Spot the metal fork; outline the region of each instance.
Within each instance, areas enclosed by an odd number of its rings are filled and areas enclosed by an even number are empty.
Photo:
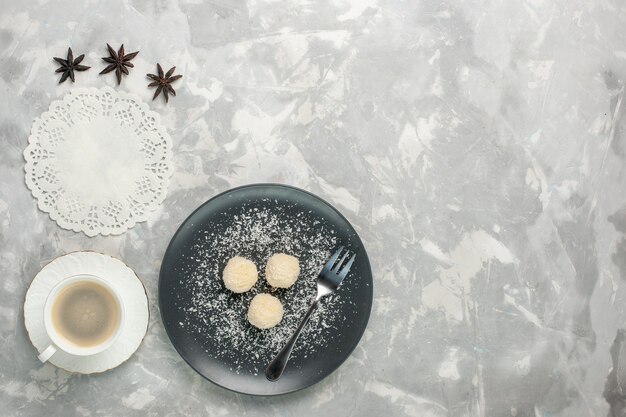
[[[342,265],[350,253],[347,250],[338,262],[336,262],[345,247],[342,246],[331,256],[318,276],[317,281],[317,294],[315,300],[312,304],[295,332],[287,343],[277,355],[269,364],[264,373],[269,381],[275,381],[279,379],[283,373],[295,344],[304,327],[305,327],[321,298],[333,292],[337,289],[349,272],[357,254],[353,254],[342,269]]]

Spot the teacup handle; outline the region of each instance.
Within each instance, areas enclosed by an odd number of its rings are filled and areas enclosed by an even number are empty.
[[[38,355],[38,359],[42,362],[47,362],[57,351],[58,350],[56,346],[51,344],[43,351]]]

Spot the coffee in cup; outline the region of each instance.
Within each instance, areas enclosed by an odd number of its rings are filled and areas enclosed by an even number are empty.
[[[44,309],[44,323],[46,331],[52,342],[38,357],[42,362],[46,361],[59,349],[74,355],[84,356],[98,353],[109,347],[115,340],[119,334],[122,326],[124,311],[120,297],[115,289],[103,279],[92,275],[78,275],[65,279],[55,286],[48,296]]]

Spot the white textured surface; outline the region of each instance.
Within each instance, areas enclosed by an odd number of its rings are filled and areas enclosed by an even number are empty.
[[[0,400],[5,416],[130,416],[223,415],[498,417],[569,417],[623,415],[625,377],[626,269],[626,129],[623,100],[626,71],[626,7],[621,0],[483,1],[473,0],[187,1],[39,1],[4,2],[0,15],[0,316]],[[308,189],[335,204],[356,227],[369,251],[375,282],[375,299],[370,325],[354,354],[337,372],[311,389],[278,398],[251,398],[224,391],[203,380],[180,359],[166,338],[155,303],[159,264],[170,237],[189,212],[212,195],[231,187],[260,180],[282,182]],[[154,72],[157,61],[185,76],[175,85],[178,95],[166,106],[161,98],[149,104],[172,136],[175,170],[166,200],[147,220],[120,236],[91,238],[61,229],[38,209],[24,182],[22,155],[33,119],[72,88],[114,86],[114,75],[98,76],[107,43],[141,51],[129,76],[116,89],[152,99],[145,73]],[[40,366],[24,332],[21,307],[29,281],[46,262],[64,252],[92,248],[121,258],[144,279],[152,304],[150,331],[137,353],[115,371],[89,377],[73,376],[50,365]],[[53,56],[63,56],[69,44],[93,69],[77,74],[77,83],[57,86]]]

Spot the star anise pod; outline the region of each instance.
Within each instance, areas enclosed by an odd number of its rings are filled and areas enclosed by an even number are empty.
[[[56,57],[52,58],[61,66],[54,72],[59,73],[63,73],[59,81],[59,84],[64,82],[69,76],[72,82],[75,82],[75,78],[74,71],[84,71],[90,68],[90,66],[80,65],[80,63],[84,58],[84,54],[82,54],[75,59],[74,59],[72,50],[68,47],[67,58],[68,59],[64,59]]]
[[[108,51],[110,55],[109,57],[104,57],[101,59],[110,64],[105,69],[100,72],[100,74],[105,74],[114,70],[117,78],[118,86],[121,82],[123,74],[128,75],[129,73],[128,67],[132,68],[134,66],[130,61],[140,52],[138,51],[127,54],[125,54],[123,43],[117,52],[107,43]]]
[[[157,87],[157,88],[153,97],[153,101],[162,91],[165,98],[166,104],[169,99],[169,94],[176,96],[176,92],[170,84],[171,83],[183,77],[180,75],[172,75],[177,67],[173,67],[164,74],[163,70],[159,63],[157,63],[157,70],[158,74],[147,74],[147,77],[153,80],[147,87]]]

